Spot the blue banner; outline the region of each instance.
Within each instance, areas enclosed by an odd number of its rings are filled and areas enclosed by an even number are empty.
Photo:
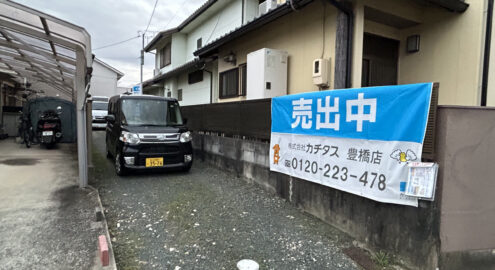
[[[372,87],[355,89],[333,90],[297,94],[278,97],[272,99],[272,132],[344,138],[390,141],[398,141],[423,143],[429,110],[433,83],[421,83],[419,84]]]

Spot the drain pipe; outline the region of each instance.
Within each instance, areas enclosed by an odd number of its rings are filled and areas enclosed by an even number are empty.
[[[197,67],[198,69],[208,73],[210,76],[210,104],[214,103],[213,102],[213,72],[206,69],[206,62],[202,61],[200,63]],[[199,66],[200,65],[202,66]]]
[[[493,18],[493,14],[494,0],[488,0],[488,6],[486,24],[485,42],[484,47],[484,51],[482,76],[481,97],[480,106],[487,106],[488,79],[489,75],[489,67],[491,47],[492,24]]]
[[[209,73],[210,77],[210,104],[214,103],[213,102],[213,75],[212,71],[209,71],[205,69],[202,70],[208,73]]]
[[[347,59],[346,60],[346,71],[345,88],[351,88],[352,86],[351,80],[352,70],[352,51],[353,39],[354,15],[353,10],[341,2],[334,0],[327,0],[328,2],[346,15],[347,19],[347,38],[346,51],[347,49],[346,55]],[[494,0],[489,0],[492,1]]]

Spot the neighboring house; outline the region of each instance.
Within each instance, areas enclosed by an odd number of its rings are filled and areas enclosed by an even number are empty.
[[[201,62],[194,56],[193,52],[210,42],[231,31],[257,16],[259,7],[259,0],[209,0],[177,27],[160,32],[145,48],[146,52],[156,51],[154,77],[143,83],[143,93],[177,98],[182,105],[200,104],[209,103],[214,99],[218,88],[217,61]]]
[[[266,48],[288,52],[287,94],[328,89],[382,85],[405,84],[431,81],[440,83],[439,104],[456,105],[482,105],[483,90],[488,97],[488,105],[495,106],[495,85],[492,75],[490,87],[483,86],[483,79],[489,79],[483,73],[484,68],[486,15],[487,0],[368,0],[338,1],[339,9],[329,1],[293,0],[291,5],[290,1],[251,21],[224,36],[205,44],[194,53],[202,62],[218,58],[218,68],[214,83],[222,82],[215,94],[213,102],[246,100],[242,76],[244,68],[251,69],[247,54]],[[313,81],[314,59],[328,59],[328,86],[316,86]],[[347,16],[350,12],[352,19],[352,39],[348,37],[348,23]],[[249,98],[250,82],[260,78],[250,76],[247,71],[247,98]],[[264,66],[255,60],[251,70],[259,69]],[[495,61],[490,70],[495,75]]]
[[[97,58],[94,58],[93,65],[93,69],[89,93],[93,96],[105,96],[109,97],[122,93],[118,90],[117,83],[125,74]]]

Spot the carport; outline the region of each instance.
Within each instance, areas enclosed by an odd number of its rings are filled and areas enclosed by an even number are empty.
[[[30,82],[42,83],[51,87],[54,91],[48,95],[58,94],[76,103],[77,125],[77,137],[79,180],[79,187],[86,187],[88,182],[88,163],[86,127],[86,100],[92,68],[91,38],[87,31],[83,28],[25,6],[6,0],[0,0],[0,72],[12,76],[17,82],[22,83],[26,80]]]

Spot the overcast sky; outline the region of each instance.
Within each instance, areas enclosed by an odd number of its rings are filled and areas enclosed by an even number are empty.
[[[139,59],[141,47],[141,38],[137,38],[119,45],[101,49],[96,48],[138,36],[138,31],[144,31],[147,25],[156,0],[14,0],[17,2],[70,22],[85,28],[91,36],[93,51],[95,56],[126,74],[119,82],[119,86],[129,87],[140,82],[140,72]],[[157,6],[147,34],[146,44],[156,32],[176,26],[207,0],[158,0]],[[154,54],[145,54],[144,80],[151,78],[153,74]]]

